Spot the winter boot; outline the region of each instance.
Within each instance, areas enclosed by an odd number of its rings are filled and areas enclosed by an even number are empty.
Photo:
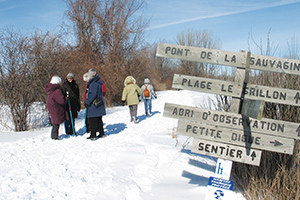
[[[133,117],[133,121],[134,123],[138,123],[138,119],[137,121],[136,117]]]

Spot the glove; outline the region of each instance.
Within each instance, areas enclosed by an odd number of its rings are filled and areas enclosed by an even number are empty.
[[[125,101],[122,101],[122,106],[126,105],[125,104]]]
[[[157,99],[157,96],[154,96],[155,99]]]
[[[85,101],[84,105],[87,109],[88,105]]]

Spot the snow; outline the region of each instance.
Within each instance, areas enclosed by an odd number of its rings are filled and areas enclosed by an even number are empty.
[[[79,117],[76,121],[77,136],[65,136],[63,123],[59,128],[60,140],[50,140],[51,127],[45,127],[25,132],[19,132],[5,131],[5,128],[1,127],[0,138],[0,200],[28,199],[45,200],[51,199],[74,200],[92,199],[97,200],[163,200],[167,199],[178,200],[186,199],[193,200],[205,199],[207,188],[208,178],[214,175],[216,159],[211,157],[191,153],[192,138],[186,136],[174,135],[178,120],[162,117],[165,102],[194,106],[208,106],[209,99],[215,98],[211,95],[188,91],[163,91],[158,93],[158,98],[152,101],[152,116],[145,117],[143,101],[138,106],[138,124],[130,123],[128,106],[107,108],[107,115],[103,117],[104,127],[106,137],[93,141],[85,139],[90,135],[84,133],[84,109],[80,112]],[[244,199],[240,193],[233,192],[231,199]],[[37,113],[36,118],[42,119]]]

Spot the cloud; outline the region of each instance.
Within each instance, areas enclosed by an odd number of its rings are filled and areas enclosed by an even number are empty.
[[[236,7],[235,11],[223,12],[210,15],[206,15],[194,17],[186,19],[180,20],[162,24],[151,26],[145,30],[153,30],[161,28],[163,28],[175,25],[191,22],[200,20],[213,18],[231,15],[239,14],[248,12],[253,11],[269,8],[282,6],[295,3],[300,2],[300,1],[292,1],[294,0],[287,2],[286,1],[274,2],[272,4],[256,6],[255,5],[253,6],[252,4],[252,8],[242,9],[240,8],[242,7]],[[246,6],[249,7],[251,6]]]

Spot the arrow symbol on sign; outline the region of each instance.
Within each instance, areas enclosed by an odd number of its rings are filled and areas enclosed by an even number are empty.
[[[252,159],[252,161],[255,159],[256,155],[255,151],[253,151],[251,155]]]
[[[269,142],[272,144],[274,144],[274,146],[278,146],[283,145],[283,144],[276,140],[273,141],[275,142],[271,141]]]
[[[297,133],[298,131],[298,137],[300,137],[300,124],[296,131]]]

